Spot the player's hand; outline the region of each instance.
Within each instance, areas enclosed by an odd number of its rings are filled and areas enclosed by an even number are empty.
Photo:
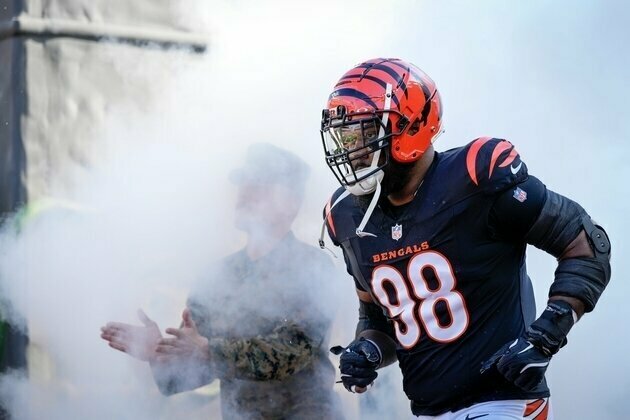
[[[509,381],[524,390],[531,390],[542,381],[552,355],[556,354],[567,342],[567,334],[577,320],[577,316],[569,302],[559,299],[549,300],[546,308],[538,319],[531,324],[522,337],[511,343],[507,344],[482,365],[482,373],[496,365],[497,370]]]
[[[137,326],[123,323],[111,322],[101,328],[101,338],[107,341],[110,347],[128,354],[138,359],[145,361],[151,361],[155,356],[155,351],[158,343],[162,336],[159,328],[155,322],[148,318],[146,314],[140,308],[137,315],[144,326]]]
[[[522,389],[527,391],[533,389],[543,381],[545,373],[551,359],[551,355],[544,350],[533,344],[525,337],[520,337],[514,341],[505,345],[488,360],[482,364],[481,374],[495,366],[498,371],[510,382]]]
[[[158,357],[158,361],[165,361],[172,357],[177,357],[185,359],[193,358],[202,361],[209,361],[210,357],[209,344],[208,339],[200,334],[194,321],[193,320],[189,309],[184,309],[182,316],[183,322],[181,328],[167,328],[164,332],[175,337],[171,338],[163,338],[159,340],[156,350]]]
[[[378,375],[376,370],[381,363],[382,358],[378,347],[372,342],[362,337],[353,341],[345,348],[338,346],[331,348],[331,352],[340,355],[340,364],[341,380],[347,391],[361,393],[366,391],[368,386],[371,385]]]

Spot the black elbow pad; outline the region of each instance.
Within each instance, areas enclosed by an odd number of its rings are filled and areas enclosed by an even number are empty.
[[[594,308],[610,279],[610,265],[607,261],[603,263],[595,258],[573,258],[561,260],[555,273],[555,278],[549,292],[549,296],[565,296],[577,298],[585,304],[585,312],[591,312]]]
[[[611,275],[610,264],[610,243],[607,235],[603,228],[594,224],[590,217],[580,205],[569,199],[552,191],[547,190],[547,197],[539,216],[526,235],[527,242],[559,258],[567,247],[573,242],[580,232],[584,230],[594,254],[593,258],[585,257],[561,259],[555,273],[555,278],[549,292],[549,296],[567,296],[576,298],[584,302],[586,312],[591,312],[609,281]]]
[[[599,298],[610,280],[611,274],[610,258],[611,248],[607,234],[601,226],[595,225],[588,215],[583,220],[583,227],[594,254],[592,258],[585,257],[564,259],[559,261],[555,274],[555,279],[550,289],[549,295],[570,296],[581,300],[585,305],[585,311],[589,312],[593,310]]]
[[[558,258],[577,236],[583,228],[583,217],[588,216],[585,210],[577,203],[561,195],[547,189],[545,202],[537,219],[527,233],[525,238],[527,242],[545,251]]]

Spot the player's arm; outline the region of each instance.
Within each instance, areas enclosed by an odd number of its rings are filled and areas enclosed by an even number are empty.
[[[559,262],[565,260],[573,258],[579,259],[582,258],[594,258],[595,255],[584,230],[582,230],[578,235],[567,247],[558,259]],[[554,294],[550,294],[549,301],[563,301],[569,304],[576,315],[577,319],[581,318],[585,312],[586,306],[584,302],[579,298],[564,295]]]
[[[498,195],[491,210],[489,223],[491,230],[496,238],[505,240],[524,241],[537,247],[556,257],[559,263],[549,293],[550,301],[564,301],[570,304],[577,315],[592,311],[610,279],[610,243],[604,229],[597,225],[579,204],[546,188],[537,178],[530,176],[525,180]]]
[[[354,340],[346,347],[337,346],[332,348],[331,352],[340,355],[340,363],[341,381],[346,389],[352,392],[362,393],[366,391],[368,386],[378,377],[376,370],[392,363],[396,360],[396,344],[393,338],[393,328],[380,307],[374,303],[370,294],[357,287],[356,291],[359,298],[359,319]]]
[[[512,144],[508,141],[494,138],[480,138],[471,143],[467,151],[466,162],[472,184],[480,188],[494,200],[489,217],[489,229],[497,239],[513,240],[519,243],[527,242],[555,256],[559,262],[549,294],[551,301],[567,301],[576,313],[588,312],[592,310],[607,284],[610,277],[610,244],[604,230],[595,224],[583,208],[572,200],[547,189],[537,178],[527,175],[527,167]]]
[[[377,376],[376,370],[392,363],[396,360],[396,345],[393,338],[394,334],[392,326],[380,307],[374,303],[371,296],[363,287],[355,274],[352,262],[355,256],[351,256],[351,250],[344,249],[344,255],[347,271],[354,279],[359,300],[359,319],[354,340],[345,347],[337,346],[331,348],[331,352],[340,356],[340,365],[341,379],[345,388],[352,392],[364,392]],[[331,239],[336,246],[340,246],[340,241],[337,236],[334,213],[331,209],[339,191],[329,201],[323,213],[325,224]],[[339,223],[337,227],[345,225]]]
[[[367,292],[357,288],[356,290],[359,300],[359,319],[356,330],[356,338],[358,339],[362,337],[373,342],[378,348],[381,355],[381,360],[378,368],[384,367],[393,363],[397,360],[396,351],[396,344],[393,338],[394,334],[392,324],[386,317],[383,312],[381,307],[374,303],[371,295]]]
[[[555,256],[559,261],[549,295],[552,300],[561,300],[575,303],[573,310],[580,314],[592,311],[608,283],[611,275],[610,258],[611,248],[607,233],[593,221],[583,208],[573,201],[550,190],[546,190],[545,202],[538,217],[525,236],[527,242]]]
[[[531,177],[499,195],[494,204],[490,216],[490,227],[498,238],[508,240],[523,240],[549,253],[559,259],[553,282],[550,288],[548,305],[542,315],[528,328],[523,337],[507,345],[493,356],[485,365],[486,369],[495,364],[501,373],[521,388],[531,389],[541,381],[550,359],[566,342],[568,332],[583,313],[592,311],[610,279],[610,243],[604,230],[593,221],[583,208],[573,201],[547,189],[538,179]],[[524,201],[522,191],[527,195]]]

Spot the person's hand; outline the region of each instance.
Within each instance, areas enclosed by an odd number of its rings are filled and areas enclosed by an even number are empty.
[[[353,341],[345,348],[338,346],[331,348],[331,352],[340,356],[340,363],[341,381],[346,389],[351,392],[362,393],[366,391],[369,385],[371,385],[378,375],[376,371],[380,364],[382,359],[380,351],[376,345],[371,341],[362,337]]]
[[[123,323],[111,322],[101,328],[101,338],[107,341],[110,347],[128,354],[138,359],[145,361],[151,361],[155,356],[155,352],[159,341],[162,337],[159,327],[140,309],[137,315],[144,326],[137,326]]]
[[[486,372],[494,366],[506,379],[520,388],[527,391],[533,389],[543,381],[545,373],[552,356],[558,352],[567,342],[567,334],[577,320],[577,316],[569,302],[562,300],[550,300],[540,317],[530,325],[523,335],[514,341],[505,345],[490,358],[482,364],[481,373]]]
[[[514,341],[505,345],[483,364],[481,371],[483,373],[491,368],[495,366],[499,373],[504,376],[507,380],[525,391],[533,390],[539,384],[543,381],[545,373],[551,359],[551,355],[547,353],[542,349],[536,346],[525,337],[520,337]]]
[[[192,358],[201,361],[209,361],[210,356],[208,339],[199,334],[196,324],[193,320],[189,309],[184,309],[182,316],[183,322],[181,328],[168,328],[164,331],[170,335],[174,336],[174,338],[163,338],[159,340],[156,350],[158,361],[173,357],[177,357],[187,359]]]

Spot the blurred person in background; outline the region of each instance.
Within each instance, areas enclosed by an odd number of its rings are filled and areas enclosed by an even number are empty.
[[[325,350],[333,315],[328,305],[331,301],[328,285],[335,277],[333,265],[329,258],[319,250],[296,239],[290,228],[302,204],[309,169],[305,162],[292,153],[269,144],[255,144],[248,149],[245,166],[231,173],[231,180],[238,188],[235,216],[237,227],[248,235],[245,248],[227,257],[209,269],[190,294],[181,327],[165,329],[170,338],[164,337],[155,323],[140,310],[141,326],[109,322],[102,330],[101,336],[113,348],[150,363],[159,389],[166,395],[194,389],[219,378],[223,419],[342,419],[338,397],[333,391],[335,372]]]
[[[413,414],[424,419],[454,420],[551,419],[545,373],[551,359],[567,342],[567,334],[584,313],[592,311],[610,278],[610,243],[604,230],[575,202],[546,188],[540,180],[528,174],[526,165],[510,141],[488,137],[477,138],[466,146],[436,153],[432,144],[442,130],[442,103],[435,83],[415,65],[398,59],[373,59],[351,68],[336,84],[322,113],[321,130],[327,164],[342,185],[328,202],[324,214],[329,236],[343,250],[348,272],[353,276],[361,310],[355,338],[348,346],[330,349],[339,355],[343,385],[350,391],[362,393],[377,377],[377,370],[398,360]],[[545,310],[537,319],[533,289],[526,271],[525,252],[529,243],[553,255],[558,261]]]

